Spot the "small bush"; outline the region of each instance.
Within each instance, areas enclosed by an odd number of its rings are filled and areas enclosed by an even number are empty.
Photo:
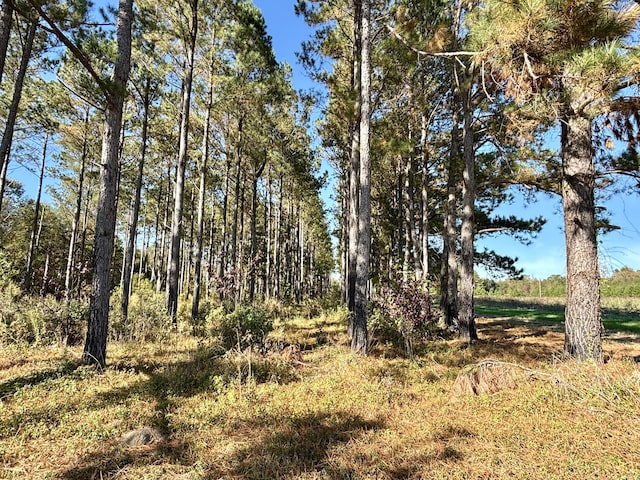
[[[110,335],[113,340],[142,341],[153,341],[163,339],[172,325],[171,318],[167,313],[163,294],[157,292],[149,280],[142,280],[135,288],[130,297],[128,311],[128,317],[125,321],[122,315],[121,306],[122,293],[119,288],[111,297],[111,310],[110,314],[111,322]]]
[[[266,337],[273,329],[273,323],[271,318],[267,312],[263,308],[256,306],[240,306],[230,313],[226,313],[222,307],[211,310],[207,318],[207,323],[211,325],[213,334],[217,336],[225,349],[228,350],[235,348],[242,350],[249,348],[254,348],[263,349]]]
[[[373,336],[390,343],[397,347],[403,348],[408,356],[413,356],[413,343],[428,338],[436,327],[437,318],[433,313],[428,289],[424,289],[414,281],[397,285],[382,288],[378,299],[373,305],[373,311],[370,318],[370,325]]]
[[[88,317],[89,307],[87,302],[78,300],[67,301],[59,300],[52,296],[41,297],[37,296],[20,296],[20,290],[14,285],[6,285],[0,292],[0,344],[28,344],[49,345],[54,344],[75,345],[82,341],[86,327]]]

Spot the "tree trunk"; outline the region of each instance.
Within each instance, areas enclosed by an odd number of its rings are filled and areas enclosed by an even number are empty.
[[[241,203],[240,199],[241,193],[241,168],[242,154],[243,120],[241,117],[238,122],[238,144],[236,150],[236,165],[234,195],[234,201],[233,224],[231,236],[231,257],[230,262],[232,270],[234,270],[234,276],[238,274],[237,270],[238,266],[238,247],[239,211],[241,207]]]
[[[456,220],[457,202],[456,193],[458,182],[459,142],[458,111],[454,109],[451,137],[451,143],[448,169],[446,214],[444,221],[442,262],[441,267],[441,298],[440,302],[444,323],[446,327],[458,328],[457,285],[458,270],[457,257],[457,237]]]
[[[9,42],[12,23],[13,11],[13,0],[3,0],[2,3],[0,23],[0,85],[2,81],[7,50]]]
[[[371,205],[370,200],[371,184],[370,133],[370,83],[371,79],[370,70],[370,0],[362,0],[361,31],[361,99],[360,122],[360,159],[359,180],[360,188],[358,222],[358,240],[356,271],[355,306],[353,324],[353,333],[351,345],[352,352],[367,354],[368,348],[367,315],[368,293],[368,281],[371,240]]]
[[[589,359],[598,362],[603,361],[602,342],[603,328],[601,318],[600,293],[594,194],[595,182],[595,174],[593,162],[592,129],[590,120],[577,114],[569,114],[562,124],[561,152],[563,164],[562,191],[566,247],[567,277],[567,292],[565,316],[565,353],[581,361]]]
[[[258,203],[258,181],[262,174],[267,163],[267,153],[265,150],[263,163],[253,172],[252,185],[251,215],[250,222],[250,244],[249,267],[249,284],[248,288],[249,299],[250,303],[254,301],[256,284],[256,272],[258,264],[257,243],[257,225]]]
[[[340,243],[341,247],[340,252],[340,272],[342,273],[341,290],[341,297],[343,304],[348,305],[348,284],[349,278],[348,271],[348,233],[349,209],[348,174],[343,174],[340,185],[340,189],[342,193],[340,197],[341,203],[341,214],[342,218],[341,225],[341,232]]]
[[[354,116],[350,128],[351,151],[349,166],[349,192],[348,249],[347,256],[348,260],[347,285],[347,302],[348,310],[352,313],[349,317],[348,334],[352,338],[353,329],[352,320],[355,310],[355,299],[358,238],[359,195],[360,165],[361,135],[360,131],[361,121],[362,84],[361,80],[362,72],[361,58],[362,50],[362,0],[354,0],[354,39],[352,59],[353,65],[351,82],[354,99]]]
[[[266,226],[266,239],[267,243],[266,248],[266,253],[265,278],[264,291],[266,299],[271,298],[272,290],[272,246],[274,242],[272,238],[273,232],[273,217],[272,213],[273,205],[273,197],[271,173],[267,173],[267,196],[266,213],[265,211],[266,218],[265,222]]]
[[[97,210],[94,247],[92,288],[90,303],[90,315],[85,345],[82,359],[84,363],[94,364],[104,367],[106,363],[106,351],[108,324],[111,262],[113,250],[115,227],[118,165],[119,161],[120,134],[126,86],[130,70],[131,56],[131,35],[133,15],[133,0],[120,0],[118,13],[117,30],[118,53],[113,76],[113,91],[107,93],[100,176],[100,191]]]
[[[239,211],[239,227],[240,225],[238,252],[237,259],[235,265],[237,284],[235,299],[236,304],[240,303],[245,298],[246,286],[245,253],[246,239],[247,232],[245,218],[245,200],[246,202],[245,189],[246,176],[244,173],[241,178],[240,206]]]
[[[85,259],[87,239],[87,233],[89,226],[89,217],[91,200],[92,190],[94,183],[92,180],[88,185],[86,191],[82,219],[82,225],[79,248],[77,249],[77,253],[74,253],[74,259],[77,255],[78,264],[82,267],[82,270],[89,270],[89,266],[85,264],[86,260]],[[82,278],[79,276],[76,280],[76,296],[80,296],[82,285]],[[71,279],[73,284],[73,276]]]
[[[221,230],[220,262],[219,266],[218,277],[222,278],[227,270],[228,235],[227,230],[228,204],[230,180],[231,168],[231,156],[227,155],[226,159],[225,176],[225,183],[223,195],[223,200],[221,218],[222,229]]]
[[[142,188],[145,162],[147,147],[150,100],[150,85],[151,79],[148,75],[145,80],[145,84],[142,101],[143,103],[143,113],[141,139],[141,149],[139,158],[133,207],[131,214],[131,221],[129,227],[128,238],[123,265],[124,274],[122,284],[122,289],[121,310],[124,322],[128,320],[128,310],[135,250]]]
[[[274,291],[275,298],[280,298],[281,290],[281,276],[282,268],[281,264],[283,256],[282,253],[282,225],[284,208],[283,201],[284,190],[283,179],[283,175],[281,172],[279,179],[278,206],[276,212],[274,252],[274,258],[275,270],[274,274],[275,278]]]
[[[204,228],[204,213],[206,189],[206,181],[209,150],[211,119],[211,112],[213,105],[214,61],[213,53],[210,64],[208,92],[202,144],[202,156],[200,168],[200,175],[198,201],[197,216],[197,230],[195,256],[194,284],[191,313],[192,321],[195,329],[196,321],[198,319],[201,291],[201,277],[203,250]],[[213,49],[213,37],[211,48]]]
[[[463,207],[461,233],[461,274],[460,293],[459,332],[460,336],[469,343],[477,338],[474,316],[474,234],[475,226],[474,212],[475,196],[475,178],[474,171],[475,157],[473,133],[473,105],[470,90],[462,91],[464,128],[463,132],[464,162],[463,179]]]
[[[167,168],[167,185],[166,200],[164,203],[164,209],[162,225],[162,230],[160,236],[160,250],[159,261],[160,265],[165,265],[166,248],[167,246],[166,238],[168,227],[167,229],[171,199],[171,163],[168,161]],[[166,269],[159,266],[156,283],[156,291],[159,293],[162,289],[163,283],[166,278]]]
[[[174,207],[172,219],[171,238],[171,247],[169,254],[167,273],[167,299],[166,303],[167,311],[171,317],[174,324],[177,324],[177,318],[180,272],[180,251],[182,234],[185,172],[188,158],[188,140],[190,121],[190,109],[194,67],[195,63],[195,50],[198,27],[198,0],[193,0],[191,7],[192,11],[191,26],[187,51],[186,68],[181,101],[181,118],[176,181],[174,197]]]
[[[38,24],[38,21],[30,21],[23,49],[21,60],[18,72],[16,77],[12,99],[5,124],[5,128],[0,146],[0,170],[1,174],[0,183],[0,211],[2,206],[10,153],[13,139],[15,124],[22,94],[24,81],[33,46],[33,43]]]
[[[41,203],[41,197],[45,170],[47,147],[50,133],[46,132],[41,160],[41,164],[37,194],[34,211],[34,217],[30,239],[29,249],[27,254],[27,258],[23,286],[24,290],[28,292],[31,288],[32,276],[33,261],[36,254],[37,237],[38,229],[39,215]]]
[[[421,127],[420,152],[422,167],[421,196],[421,227],[420,232],[421,252],[422,256],[421,261],[421,266],[422,276],[419,280],[425,285],[429,275],[429,263],[428,248],[429,238],[428,229],[429,225],[428,208],[428,184],[429,180],[428,165],[428,157],[426,148],[427,130],[426,118],[423,113],[421,117]]]
[[[78,236],[78,231],[82,206],[82,197],[83,193],[88,141],[87,134],[88,136],[89,109],[87,109],[85,116],[82,151],[80,162],[80,171],[78,177],[78,186],[76,202],[69,244],[65,277],[65,295],[67,300],[71,299],[73,273],[75,254],[75,247]]]

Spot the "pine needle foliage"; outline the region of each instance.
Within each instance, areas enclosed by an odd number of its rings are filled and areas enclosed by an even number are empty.
[[[635,50],[628,45],[628,39],[637,27],[640,16],[640,6],[634,2],[616,2],[609,0],[490,0],[481,8],[476,9],[467,17],[467,25],[470,30],[469,41],[472,48],[479,52],[474,61],[478,64],[485,62],[492,66],[493,78],[504,84],[506,94],[521,105],[545,91],[553,93],[546,99],[565,104],[580,99],[590,107],[597,105],[596,113],[603,113],[602,100],[608,100],[640,73],[640,58]]]

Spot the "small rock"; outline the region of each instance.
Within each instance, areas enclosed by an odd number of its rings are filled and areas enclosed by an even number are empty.
[[[122,444],[129,446],[144,446],[164,441],[165,439],[164,435],[156,429],[145,427],[125,433],[119,440]]]

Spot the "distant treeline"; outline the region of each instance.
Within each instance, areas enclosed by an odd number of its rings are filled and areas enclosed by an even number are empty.
[[[516,279],[495,280],[482,278],[476,278],[476,292],[480,295],[488,295],[522,297],[529,297],[533,296],[548,297],[564,296],[566,292],[566,280],[564,276],[558,275],[553,275],[543,280],[527,277]],[[620,270],[615,270],[611,276],[601,278],[601,295],[605,297],[640,297],[640,272],[624,266]]]

